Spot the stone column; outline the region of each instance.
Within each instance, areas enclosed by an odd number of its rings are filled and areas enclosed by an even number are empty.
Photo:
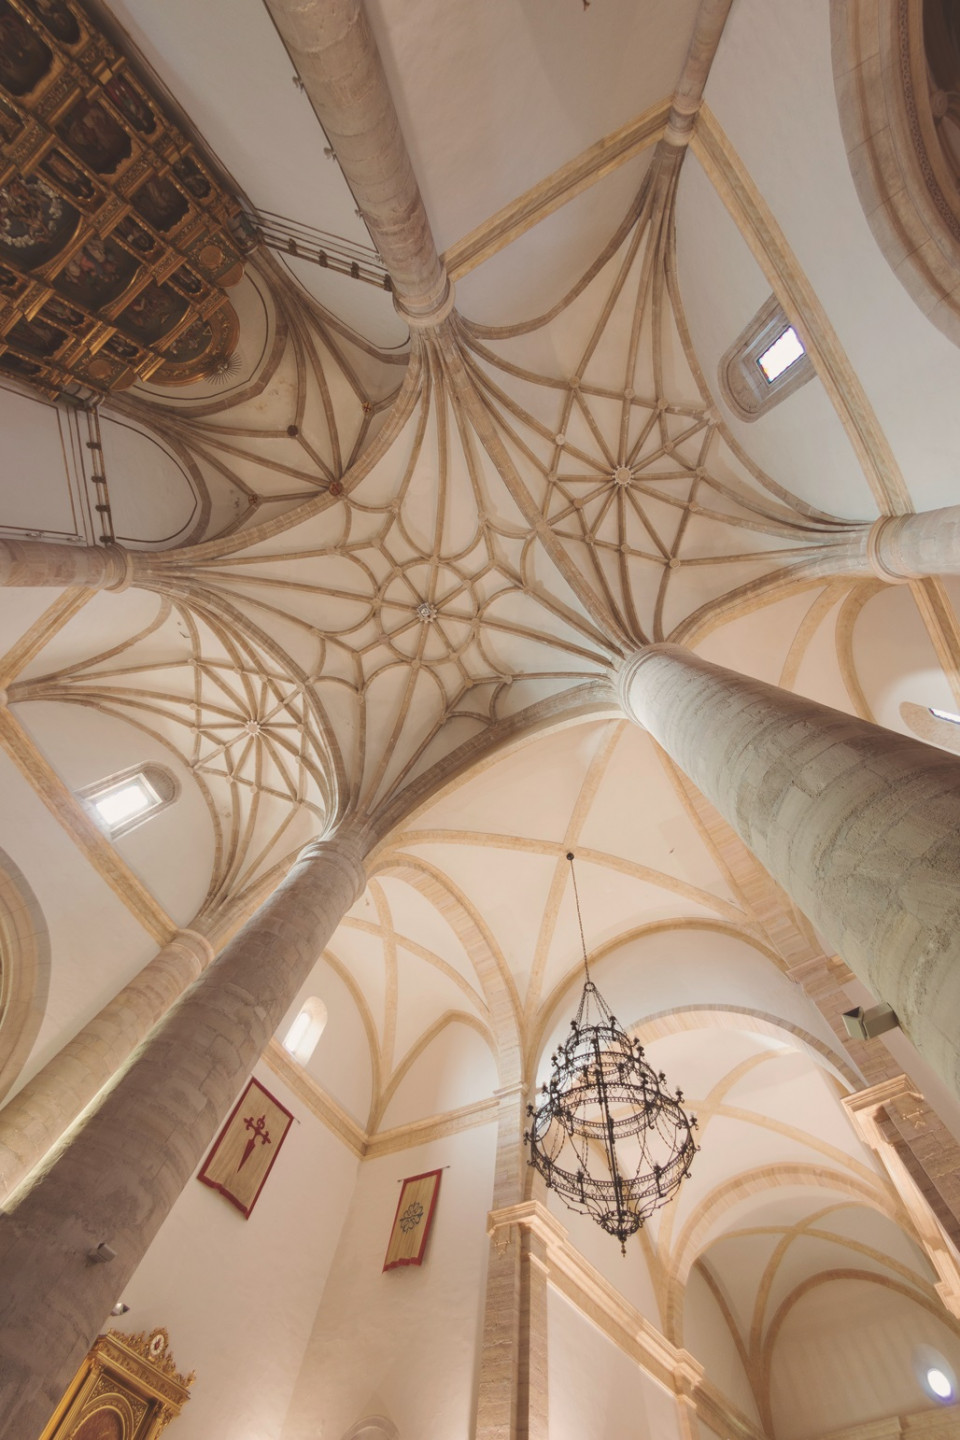
[[[157,1027],[18,1195],[16,1206],[0,1216],[0,1438],[22,1440],[39,1435],[81,1359],[211,1141],[263,1049],[341,919],[364,886],[362,849],[357,837],[347,834],[308,845],[277,890]],[[87,1256],[103,1242],[117,1253],[110,1263],[92,1263]]]
[[[867,551],[870,568],[879,578],[896,583],[929,576],[960,573],[960,506],[950,506],[937,510],[900,516],[881,517],[870,529],[867,541]]]
[[[360,0],[267,0],[268,8],[300,76],[390,277],[400,311],[412,323],[438,323],[452,308],[452,289],[436,248],[376,43]]]
[[[43,1158],[153,1028],[213,959],[214,950],[207,938],[193,929],[182,930],[80,1031],[0,1110],[0,1202],[6,1201],[18,1185]]]
[[[796,551],[792,567],[805,577],[871,576],[887,583],[902,583],[934,576],[960,573],[960,505],[937,510],[896,516],[883,516],[874,522],[842,524],[834,531],[823,534],[816,542]]]
[[[876,998],[892,1005],[912,1042],[955,1093],[960,1094],[960,762],[957,757],[778,688],[718,667],[679,647],[663,645],[642,650],[624,664],[619,682],[626,714],[646,729],[715,807]]]
[[[702,101],[704,89],[732,4],[732,0],[701,0],[685,62],[675,90],[664,138],[668,146],[682,147],[689,142]]]
[[[546,1281],[542,1241],[513,1221],[523,1200],[526,1159],[524,1141],[526,1088],[518,1084],[500,1092],[496,1164],[492,1210],[488,1222],[490,1239],[474,1440],[548,1440]]]
[[[57,587],[80,586],[91,589],[123,590],[131,581],[132,554],[119,546],[90,547],[56,543],[0,540],[0,585],[24,587]]]

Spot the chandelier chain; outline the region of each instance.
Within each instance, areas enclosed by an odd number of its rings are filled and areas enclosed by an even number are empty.
[[[567,852],[566,858],[570,863],[572,882],[579,928],[584,966],[587,981],[590,981],[589,964],[578,888],[574,862],[574,852]]]

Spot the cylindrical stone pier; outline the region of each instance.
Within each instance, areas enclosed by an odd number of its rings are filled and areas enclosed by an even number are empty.
[[[360,0],[267,0],[268,8],[292,58],[388,272],[400,310],[412,323],[440,323],[452,305],[450,281],[440,261],[378,50]]]
[[[39,1435],[99,1329],[230,1109],[242,1085],[345,912],[364,887],[362,848],[351,835],[309,845],[269,900],[160,1023],[87,1113],[0,1215],[0,1427],[1,1440],[22,1440]],[[117,1253],[107,1264],[91,1263],[87,1254],[103,1242]]]
[[[870,528],[867,546],[870,567],[879,578],[889,581],[899,582],[931,576],[960,573],[960,506],[951,506],[936,510],[900,516],[884,516]]]
[[[721,668],[679,647],[652,646],[626,661],[619,681],[626,714],[645,728],[706,796],[878,1000],[891,1004],[911,1041],[956,1093],[960,1095],[960,761],[953,755],[778,688]]]
[[[213,946],[201,933],[188,929],[182,930],[0,1110],[0,1202],[5,1201],[119,1069],[154,1026],[204,970],[214,956]]]
[[[123,590],[131,581],[131,554],[118,545],[95,547],[43,542],[0,540],[0,586],[34,587],[59,587],[80,586],[91,589]]]

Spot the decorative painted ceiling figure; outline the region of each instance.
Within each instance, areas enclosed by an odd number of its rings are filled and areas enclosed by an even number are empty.
[[[182,219],[188,208],[187,201],[171,181],[154,176],[149,178],[138,190],[133,198],[133,202],[140,215],[156,230],[163,232],[168,231]]]
[[[94,235],[69,261],[55,283],[80,303],[94,310],[118,296],[137,270],[137,261],[108,237],[105,241]]]
[[[81,31],[75,16],[63,0],[23,0],[27,7],[41,22],[52,35],[66,45],[74,45],[81,37]]]
[[[98,174],[112,173],[121,162],[131,154],[131,141],[116,121],[101,105],[83,100],[79,102],[58,128],[60,135],[81,160]]]
[[[0,189],[0,250],[5,250],[27,268],[43,264],[61,249],[75,229],[78,213],[41,179],[34,175],[25,178],[15,177]]]
[[[92,182],[75,163],[60,151],[53,151],[46,158],[41,168],[54,183],[82,204],[89,204],[99,199],[97,190]]]
[[[112,77],[104,87],[111,100],[137,130],[145,134],[150,134],[156,129],[156,118],[151,108],[139,92],[122,73]]]
[[[52,53],[21,17],[4,0],[0,0],[0,83],[12,94],[18,96],[28,94],[49,70],[52,62]]]

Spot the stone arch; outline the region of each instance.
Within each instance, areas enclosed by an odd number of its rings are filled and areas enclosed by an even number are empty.
[[[729,1178],[718,1185],[703,1198],[688,1217],[679,1235],[667,1270],[663,1308],[664,1332],[673,1343],[682,1344],[684,1298],[686,1283],[695,1262],[709,1247],[715,1237],[712,1233],[718,1218],[750,1197],[760,1197],[772,1193],[781,1185],[799,1185],[833,1194],[874,1210],[901,1226],[905,1217],[896,1200],[879,1187],[871,1186],[855,1175],[824,1164],[792,1161],[782,1161],[749,1170]]]
[[[39,903],[22,873],[5,851],[0,850],[0,1100],[4,1097],[18,1076],[37,1036],[45,1008],[50,976],[50,944],[48,931]]]
[[[832,56],[839,117],[852,177],[873,236],[900,282],[934,325],[956,344],[960,344],[960,217],[956,179],[937,134],[936,87],[932,91],[924,43],[924,5],[898,0],[831,0]]]
[[[396,1426],[387,1418],[383,1416],[366,1417],[355,1424],[343,1435],[342,1440],[399,1440],[400,1433]]]

